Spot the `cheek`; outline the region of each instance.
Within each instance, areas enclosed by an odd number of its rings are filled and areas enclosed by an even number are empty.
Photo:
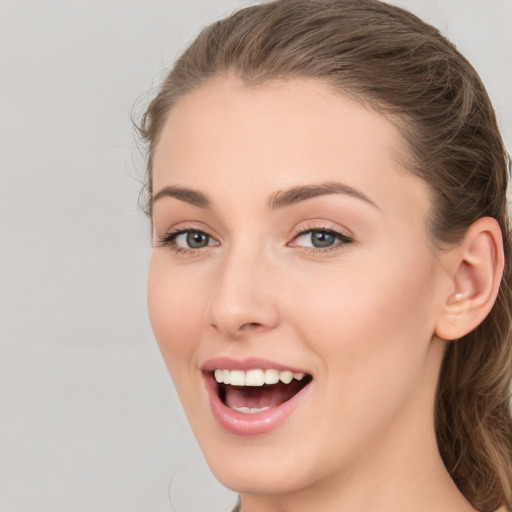
[[[173,379],[184,369],[195,368],[193,358],[194,351],[200,338],[199,330],[202,307],[199,299],[201,295],[195,287],[181,279],[179,271],[170,271],[165,262],[165,258],[158,254],[154,254],[151,261],[148,280],[148,308],[150,320],[154,334],[164,359]]]
[[[365,378],[392,377],[397,371],[411,373],[425,356],[435,325],[434,316],[429,313],[432,308],[432,279],[427,255],[410,255],[400,260],[397,255],[383,256],[381,251],[379,260],[367,260],[362,264],[330,269],[328,274],[316,274],[312,280],[295,280],[297,287],[290,292],[289,301],[291,316],[297,319],[295,328],[320,358],[326,372],[332,374],[333,379],[343,378],[344,382],[350,379],[350,384]]]
[[[318,364],[319,374],[316,407],[318,416],[327,420],[316,424],[318,440],[328,440],[333,453],[333,466],[341,452],[347,455],[360,444],[362,438],[371,439],[391,423],[398,414],[416,402],[414,398],[423,387],[422,376],[427,363],[433,325],[426,306],[431,296],[431,280],[428,274],[414,271],[398,264],[394,268],[390,260],[387,272],[382,272],[380,265],[365,265],[364,271],[340,269],[325,280],[317,275],[314,283],[302,281],[304,288],[295,288],[290,297],[290,315],[296,319],[294,324],[297,337],[305,341]]]

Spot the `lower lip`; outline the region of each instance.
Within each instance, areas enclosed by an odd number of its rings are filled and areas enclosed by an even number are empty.
[[[223,403],[218,395],[217,384],[213,378],[209,375],[203,375],[209,397],[210,406],[214,417],[219,424],[227,431],[235,435],[250,436],[264,434],[280,426],[299,406],[305,398],[312,383],[308,384],[289,400],[280,405],[261,412],[250,414],[241,413],[230,408]]]

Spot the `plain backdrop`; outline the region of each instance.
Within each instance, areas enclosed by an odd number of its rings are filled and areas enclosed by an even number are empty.
[[[145,281],[150,252],[149,227],[144,215],[137,210],[137,199],[144,162],[135,146],[130,113],[140,114],[172,61],[203,25],[251,2],[219,0],[0,0],[0,512],[227,512],[236,496],[216,483],[203,462],[154,341],[148,321],[145,300]],[[495,104],[509,152],[512,147],[512,0],[401,0],[396,2],[436,25],[457,44],[481,74]]]

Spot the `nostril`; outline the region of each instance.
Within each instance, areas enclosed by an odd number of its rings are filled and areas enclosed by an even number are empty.
[[[255,322],[247,323],[240,326],[236,331],[233,336],[235,339],[239,339],[249,335],[255,335],[265,330],[265,326],[263,324]]]
[[[237,328],[233,334],[233,337],[236,338],[242,337],[245,334],[251,333],[252,332],[256,332],[265,328],[266,327],[262,324],[257,322],[249,322],[241,325]]]

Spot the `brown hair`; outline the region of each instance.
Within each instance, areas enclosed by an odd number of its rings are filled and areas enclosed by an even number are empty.
[[[490,512],[503,505],[512,509],[512,425],[509,390],[512,368],[512,269],[510,260],[512,247],[507,204],[507,157],[490,100],[480,79],[471,65],[437,30],[406,11],[375,0],[277,0],[244,9],[206,28],[178,60],[143,116],[140,131],[149,148],[147,192],[150,199],[152,191],[151,172],[152,158],[168,112],[180,97],[219,75],[233,74],[251,85],[277,78],[315,78],[386,115],[398,128],[406,141],[411,159],[407,167],[429,184],[434,202],[428,224],[432,239],[439,250],[459,242],[471,224],[480,217],[494,217],[502,228],[506,263],[498,298],[491,312],[481,325],[463,338],[449,343],[440,374],[435,416],[438,445],[445,464],[456,484],[474,507],[483,512]],[[149,198],[147,212],[151,214],[151,202]]]

